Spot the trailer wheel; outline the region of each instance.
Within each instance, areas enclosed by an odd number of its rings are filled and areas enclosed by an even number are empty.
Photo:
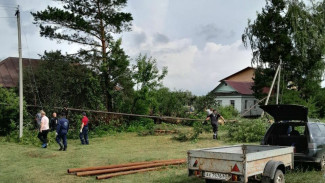
[[[273,183],[285,183],[285,180],[283,172],[279,169],[277,169],[273,180]]]

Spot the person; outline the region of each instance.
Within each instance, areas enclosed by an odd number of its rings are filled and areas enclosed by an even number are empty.
[[[88,145],[89,144],[88,137],[88,125],[89,119],[87,117],[85,112],[82,113],[83,116],[81,122],[82,122],[81,125],[80,132],[79,136],[81,141],[81,144],[84,144],[82,145],[86,144]]]
[[[56,141],[59,145],[60,147],[59,151],[66,151],[67,149],[67,135],[69,128],[69,122],[66,118],[66,116],[64,112],[62,112],[61,115],[61,117],[58,122],[56,131],[58,135],[56,137]],[[61,140],[62,138],[63,145],[61,144]]]
[[[212,108],[208,108],[206,111],[208,116],[212,113],[213,109]]]
[[[36,114],[35,118],[37,125],[38,130],[39,129],[41,124],[41,120],[42,116],[41,115],[41,111],[40,111]]]
[[[53,111],[52,116],[50,124],[50,127],[51,131],[55,131],[56,129],[56,127],[58,123],[57,113],[55,111],[54,113]]]
[[[42,144],[42,148],[46,148],[47,146],[47,137],[49,129],[49,121],[48,117],[47,117],[45,112],[42,110],[40,111],[41,115],[41,120],[40,127],[38,135],[38,138],[41,140]]]
[[[218,125],[218,119],[219,117],[225,122],[224,118],[219,114],[217,112],[214,108],[213,111],[210,115],[207,116],[206,120],[211,120],[211,124],[213,129],[213,139],[217,139]]]

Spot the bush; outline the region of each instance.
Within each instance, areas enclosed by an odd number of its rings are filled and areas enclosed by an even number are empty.
[[[217,109],[218,113],[222,115],[224,119],[231,119],[239,117],[239,113],[233,106],[229,105],[230,106],[219,106]]]
[[[16,127],[19,123],[19,97],[13,90],[9,90],[0,86],[0,101],[3,102],[0,106],[0,135],[5,135],[10,134],[11,130],[13,130],[10,125],[14,123]],[[27,116],[26,108],[26,106],[24,103],[24,112],[23,114],[25,120]]]
[[[193,123],[193,129],[191,133],[178,133],[178,135],[173,137],[173,139],[182,142],[184,142],[189,140],[196,141],[198,140],[200,133],[201,135],[204,131],[206,132],[210,132],[211,130],[211,129],[210,125],[207,125],[201,122],[197,121]]]
[[[128,132],[137,132],[145,130],[152,130],[154,127],[154,121],[152,119],[148,118],[140,118],[137,120],[130,121],[130,123],[127,129],[125,130]]]
[[[227,135],[227,140],[234,142],[241,142],[245,143],[252,142],[257,142],[261,141],[266,132],[267,129],[270,125],[261,118],[259,119],[243,119],[239,120],[239,122],[230,123],[226,123]]]

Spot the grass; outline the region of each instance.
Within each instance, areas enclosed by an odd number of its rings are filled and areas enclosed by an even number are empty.
[[[211,139],[213,135],[205,133],[201,135],[197,142],[179,142],[171,139],[172,135],[152,136],[141,137],[133,133],[122,133],[99,138],[94,138],[90,139],[90,145],[86,146],[82,146],[78,140],[68,140],[68,151],[64,152],[57,151],[58,147],[57,144],[50,144],[46,150],[39,147],[24,145],[19,145],[15,143],[0,142],[0,182],[44,182],[48,183],[55,182],[98,182],[94,176],[90,177],[79,177],[67,174],[67,168],[74,168],[115,164],[131,162],[168,159],[186,158],[187,154],[187,150],[206,147],[212,147],[228,145],[222,141],[216,141]],[[172,166],[163,170],[130,175],[103,180],[102,182],[124,182],[149,182],[200,183],[205,182],[201,179],[195,178],[187,176],[187,168],[185,164],[180,166]],[[313,171],[304,172],[297,170],[286,175],[286,183],[320,183],[325,181],[321,172]]]

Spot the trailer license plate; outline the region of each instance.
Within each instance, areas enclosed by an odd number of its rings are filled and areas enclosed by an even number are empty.
[[[211,172],[204,172],[204,176],[205,178],[209,178],[223,180],[228,180],[230,179],[230,175],[228,174],[217,173]]]

